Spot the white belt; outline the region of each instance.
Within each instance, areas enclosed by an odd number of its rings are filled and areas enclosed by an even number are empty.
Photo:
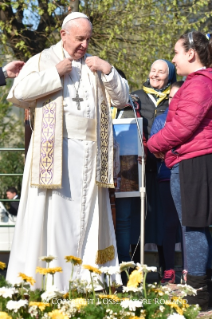
[[[67,114],[65,114],[64,118],[64,122],[63,135],[64,137],[82,140],[95,141],[96,141],[96,120],[94,119],[87,118],[75,116]]]

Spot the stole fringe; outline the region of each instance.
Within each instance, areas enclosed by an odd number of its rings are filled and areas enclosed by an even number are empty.
[[[47,185],[43,184],[32,184],[29,186],[34,187],[41,189],[61,189],[62,187],[62,185],[60,184],[53,185],[51,184]]]
[[[115,188],[114,184],[110,184],[96,181],[96,185],[100,187],[107,188]]]
[[[113,260],[115,257],[115,249],[113,245],[110,246],[102,250],[98,250],[97,252],[96,261],[95,259],[96,264],[104,264],[109,261]]]

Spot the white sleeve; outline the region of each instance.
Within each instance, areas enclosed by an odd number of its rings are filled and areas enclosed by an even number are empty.
[[[13,93],[15,98],[20,101],[24,101],[29,102],[33,101],[37,99],[53,93],[62,89],[62,85],[60,77],[55,66],[40,72],[33,72],[29,74],[20,81],[19,82],[14,88],[14,89]]]
[[[101,74],[101,78],[106,89],[111,99],[111,102],[113,106],[118,108],[122,108],[128,103],[129,97],[129,88],[128,83],[125,79],[121,77],[114,67],[112,67],[112,71],[109,75]]]

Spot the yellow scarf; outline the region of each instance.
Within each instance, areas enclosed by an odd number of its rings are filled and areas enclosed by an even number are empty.
[[[156,95],[156,96],[160,98],[156,101],[157,107],[164,99],[168,99],[168,95],[170,94],[170,87],[171,86],[167,87],[167,89],[162,92],[157,91],[152,88],[150,88],[143,86],[143,90],[146,92],[144,93]]]

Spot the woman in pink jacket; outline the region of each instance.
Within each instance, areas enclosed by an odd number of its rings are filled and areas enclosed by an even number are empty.
[[[170,105],[166,123],[164,128],[150,138],[147,145],[149,149],[156,157],[165,159],[166,166],[172,168],[171,173],[171,191],[179,217],[182,225],[186,226],[185,241],[187,255],[188,271],[187,283],[196,289],[204,288],[198,291],[197,296],[187,297],[189,303],[194,304],[199,303],[203,311],[207,309],[209,300],[209,283],[208,278],[211,279],[211,265],[208,264],[208,256],[210,255],[212,247],[212,240],[209,231],[209,227],[212,223],[212,67],[212,46],[206,36],[200,32],[190,32],[181,36],[175,45],[175,55],[172,61],[176,67],[178,75],[187,77],[185,82],[175,95]]]

